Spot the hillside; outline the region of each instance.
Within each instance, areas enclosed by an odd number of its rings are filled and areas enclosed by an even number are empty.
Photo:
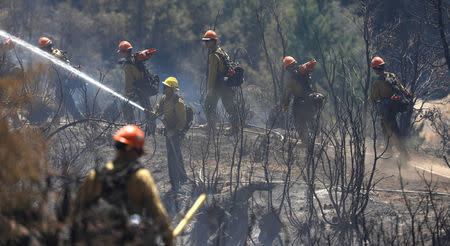
[[[362,1],[342,0],[263,0],[196,0],[190,1],[100,0],[1,0],[0,8],[0,245],[150,245],[156,236],[157,245],[162,244],[161,234],[157,229],[161,222],[150,218],[146,210],[136,212],[140,217],[129,214],[131,206],[116,205],[134,194],[123,189],[130,176],[109,180],[103,175],[102,185],[113,183],[115,188],[107,190],[96,186],[87,192],[101,195],[79,211],[80,188],[92,169],[99,171],[120,152],[139,157],[140,163],[150,171],[161,199],[173,226],[180,222],[199,195],[205,192],[207,199],[174,242],[177,245],[447,245],[450,240],[450,152],[449,141],[450,101],[449,1],[435,0]],[[165,137],[173,132],[164,129],[166,123],[158,119],[155,133],[148,112],[153,110],[163,94],[170,95],[170,91],[178,93],[184,103],[193,109],[193,123],[180,145],[188,180],[177,190],[171,185],[167,149],[177,149]],[[387,106],[368,100],[379,72],[383,70],[393,73],[412,95],[412,102],[388,124],[399,123],[398,135],[405,151],[382,125]],[[126,124],[135,124],[145,132],[144,149],[127,142],[116,143],[112,136]],[[224,84],[233,72],[233,61],[245,70],[242,86],[228,88]],[[208,131],[206,112],[210,105],[215,106],[214,97],[218,98],[216,127]],[[148,179],[133,190],[142,195],[138,207],[156,196],[144,189],[152,184]],[[230,60],[220,58],[214,66],[217,44],[229,55]],[[141,82],[159,84],[158,95],[150,95],[147,85],[139,87]],[[222,62],[224,73],[208,80],[211,68],[220,72]],[[148,82],[145,69],[160,77]],[[175,109],[166,112],[178,116],[182,110]],[[170,84],[161,84],[169,77],[176,77]],[[118,195],[121,199],[105,199],[110,195]],[[312,68],[304,73],[308,61]],[[126,104],[131,99],[139,104]],[[304,91],[321,93],[306,95]],[[143,137],[135,135],[139,144]]]

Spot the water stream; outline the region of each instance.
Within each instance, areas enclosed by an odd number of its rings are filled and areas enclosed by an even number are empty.
[[[49,53],[44,51],[37,47],[32,45],[25,41],[21,39],[17,38],[10,34],[0,29],[0,36],[1,36],[7,39],[11,39],[14,43],[32,52],[41,57],[51,61],[54,64],[66,70],[71,73],[76,74],[78,77],[108,93],[109,93],[118,98],[129,103],[133,106],[143,111],[145,110],[145,108],[121,95],[98,81],[92,78],[88,75],[80,71]]]

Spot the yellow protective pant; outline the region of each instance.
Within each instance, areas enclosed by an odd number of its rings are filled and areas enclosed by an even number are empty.
[[[292,109],[292,113],[294,117],[294,125],[299,136],[303,144],[309,144],[309,137],[314,128],[313,128],[316,112],[313,107],[313,106],[304,101],[303,98],[295,98]]]
[[[224,86],[220,86],[219,88],[215,88],[214,93],[206,97],[205,104],[206,115],[209,127],[215,126],[216,116],[216,110],[219,98],[221,99],[224,107],[229,117],[231,125],[234,130],[238,129],[238,111],[237,106],[235,100],[235,94],[234,90],[230,87]]]

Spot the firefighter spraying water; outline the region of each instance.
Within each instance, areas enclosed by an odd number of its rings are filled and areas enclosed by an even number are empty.
[[[14,43],[28,50],[41,57],[51,61],[54,64],[76,75],[80,78],[106,92],[111,94],[116,97],[143,111],[146,111],[146,109],[138,104],[130,100],[89,76],[61,60],[57,58],[51,54],[40,49],[2,30],[0,30],[0,36],[7,39],[11,39]]]

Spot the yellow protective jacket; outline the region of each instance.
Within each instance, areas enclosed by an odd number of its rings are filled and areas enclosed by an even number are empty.
[[[220,53],[228,57],[228,56],[224,50],[218,46],[216,50],[212,51],[209,52],[208,62],[209,60],[208,72],[207,89],[208,93],[213,93],[215,88],[216,88],[221,85],[218,84],[223,82],[223,79],[226,74],[226,69],[225,65],[220,57],[217,53]]]
[[[123,66],[125,77],[125,91],[126,95],[128,95],[133,92],[133,89],[137,82],[143,80],[144,78],[144,72],[138,69],[138,68],[135,64],[135,59],[137,59],[133,56],[131,57],[126,59],[126,61]]]
[[[393,78],[396,83],[403,89],[405,89],[404,88],[397,76],[393,73],[384,72],[384,74],[379,76],[375,81],[372,87],[371,94],[368,99],[369,101],[374,102],[375,102],[382,99],[389,99],[395,93],[394,89],[387,80],[385,79],[390,77]]]
[[[66,53],[58,49],[53,49],[52,51],[52,55],[53,55],[63,61],[69,63],[69,60]]]
[[[155,110],[158,117],[162,115],[164,116],[163,122],[166,128],[172,130],[183,130],[186,123],[186,106],[182,98],[175,94],[171,98],[167,98],[165,94],[158,103]]]
[[[126,183],[126,191],[127,197],[126,206],[129,214],[137,213],[141,215],[145,208],[145,216],[150,216],[155,223],[155,225],[159,226],[161,231],[166,232],[171,231],[172,229],[167,213],[159,198],[157,190],[152,176],[149,170],[142,168],[131,174]],[[102,194],[102,184],[96,171],[92,170],[89,174],[84,183],[80,186],[77,197],[74,204],[74,210],[77,212],[82,211],[86,209],[100,198]],[[116,161],[107,163],[105,167],[108,170],[112,170],[119,169],[125,165],[129,165],[129,163],[121,162],[116,160]]]
[[[304,75],[302,75],[300,71],[296,70],[293,72],[288,71],[288,76],[285,83],[283,95],[281,105],[283,108],[287,108],[289,106],[290,100],[292,96],[297,97],[305,97],[307,92],[312,91],[310,80],[310,74]]]

